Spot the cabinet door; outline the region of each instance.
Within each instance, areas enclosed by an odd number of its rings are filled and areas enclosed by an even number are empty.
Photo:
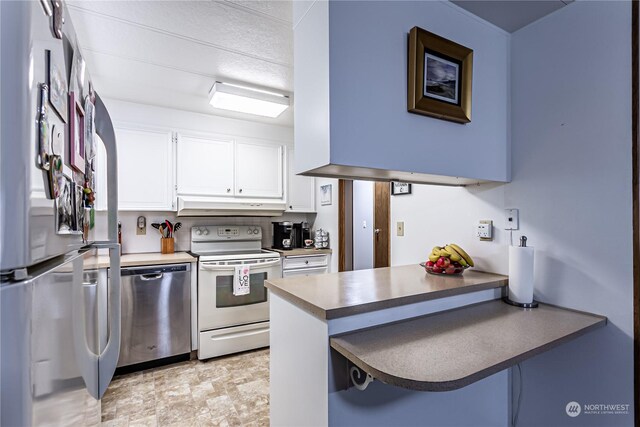
[[[132,127],[124,126],[115,126],[118,158],[118,192],[119,210],[175,210],[174,158],[173,151],[173,135],[170,130]]]
[[[287,163],[288,177],[288,191],[287,212],[315,212],[315,179],[312,177],[303,176],[295,174],[293,165],[294,159],[294,149],[288,149]]]
[[[177,167],[177,190],[179,195],[213,196],[233,196],[234,170],[234,140],[219,138],[212,136],[197,136],[189,134],[178,134],[177,153],[178,158]]]
[[[235,158],[236,172],[236,197],[271,198],[283,198],[283,147],[280,145],[266,145],[241,142],[236,143],[236,154]]]

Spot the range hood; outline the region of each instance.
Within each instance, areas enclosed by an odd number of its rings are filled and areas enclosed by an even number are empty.
[[[256,200],[248,199],[244,202],[237,199],[232,199],[186,196],[178,196],[178,205],[177,216],[279,216],[283,214],[286,209],[286,204],[282,201]]]

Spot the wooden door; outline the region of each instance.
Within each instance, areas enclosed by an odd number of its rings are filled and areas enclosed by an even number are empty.
[[[385,267],[390,267],[390,184],[387,182],[376,182],[374,192],[374,226],[375,230],[374,237],[374,268]]]

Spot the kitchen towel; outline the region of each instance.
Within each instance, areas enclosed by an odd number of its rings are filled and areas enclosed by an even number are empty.
[[[534,247],[509,246],[509,299],[514,302],[523,303],[533,303],[534,279]]]
[[[233,296],[239,296],[246,295],[250,293],[250,269],[249,265],[239,265],[235,267],[235,271],[233,283]]]

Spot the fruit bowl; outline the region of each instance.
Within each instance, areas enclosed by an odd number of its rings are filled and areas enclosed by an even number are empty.
[[[446,269],[441,269],[434,265],[427,265],[427,263],[419,263],[424,268],[426,272],[434,275],[445,276],[461,276],[462,274],[468,267],[462,267],[459,263],[457,266],[452,264],[454,270],[448,270],[451,272],[447,272]]]
[[[420,264],[428,273],[436,275],[446,275],[450,276],[462,274],[466,268],[474,265],[473,259],[458,245],[453,243],[443,246],[435,246],[430,253],[426,262]]]

